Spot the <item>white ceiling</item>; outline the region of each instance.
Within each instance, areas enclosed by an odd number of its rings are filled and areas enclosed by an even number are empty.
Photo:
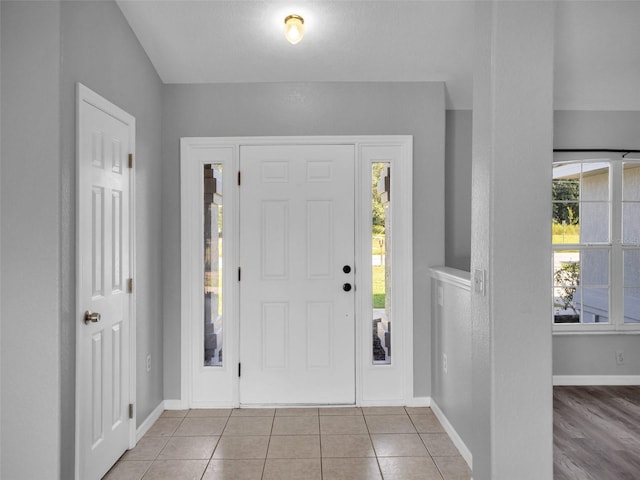
[[[118,4],[164,82],[169,83],[352,81],[445,81],[447,88],[447,108],[470,109],[472,105],[472,86],[474,2],[453,0],[387,1],[289,1],[267,0],[260,1],[118,0]],[[640,110],[640,1],[558,1],[556,29],[555,109]],[[283,37],[283,18],[290,13],[300,14],[305,18],[306,33],[302,42],[292,47]]]

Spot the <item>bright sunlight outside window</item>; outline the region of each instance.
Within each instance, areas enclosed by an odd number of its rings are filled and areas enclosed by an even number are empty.
[[[618,160],[595,160],[556,162],[553,167],[552,202],[553,284],[553,318],[555,330],[619,330],[640,329],[640,160],[622,159]]]

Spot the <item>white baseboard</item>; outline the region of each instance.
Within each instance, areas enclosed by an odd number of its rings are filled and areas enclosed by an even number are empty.
[[[393,406],[423,407],[430,407],[431,397],[414,397],[409,399],[403,400],[396,400],[392,401],[384,400],[361,400],[358,402],[356,402],[356,406],[361,407],[370,407]]]
[[[472,453],[466,445],[455,429],[433,399],[431,399],[431,408],[456,447],[459,451],[462,457],[464,458],[470,469],[472,469]]]
[[[139,441],[161,415],[164,410],[164,400],[155,408],[136,430],[136,443]]]
[[[397,406],[420,407],[427,407],[431,406],[431,397],[415,397],[407,401],[384,402],[386,401],[361,401],[357,406]],[[196,405],[192,408],[237,408],[239,405],[226,402],[205,402]],[[164,410],[184,410],[189,408],[181,401],[183,400],[176,399],[172,400],[164,400]],[[271,404],[262,404],[258,405],[250,405],[253,407],[273,408],[275,406]],[[324,407],[329,407],[335,405],[318,405]]]
[[[167,410],[186,410],[187,406],[183,404],[182,400],[177,399],[179,400],[165,400],[164,403],[164,409]]]
[[[553,375],[553,386],[617,386],[640,385],[640,375]]]
[[[385,400],[365,400],[361,399],[358,401],[356,401],[355,405],[351,406],[364,407],[375,407],[396,406],[408,406],[409,404],[407,400],[391,400],[393,401]]]
[[[408,401],[405,406],[410,407],[430,407],[431,405],[431,397],[414,397],[414,398]]]

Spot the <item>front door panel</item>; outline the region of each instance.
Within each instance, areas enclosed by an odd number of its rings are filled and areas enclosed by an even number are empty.
[[[240,284],[240,330],[241,356],[240,403],[245,404],[294,404],[355,403],[354,276],[354,145],[292,145],[286,146],[244,146],[240,151],[242,182],[240,189],[240,261],[242,276]]]

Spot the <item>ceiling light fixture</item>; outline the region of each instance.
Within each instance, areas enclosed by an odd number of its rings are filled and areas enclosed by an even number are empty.
[[[284,21],[285,25],[285,37],[290,43],[294,45],[300,42],[304,35],[304,20],[301,16],[294,14],[287,16]]]

